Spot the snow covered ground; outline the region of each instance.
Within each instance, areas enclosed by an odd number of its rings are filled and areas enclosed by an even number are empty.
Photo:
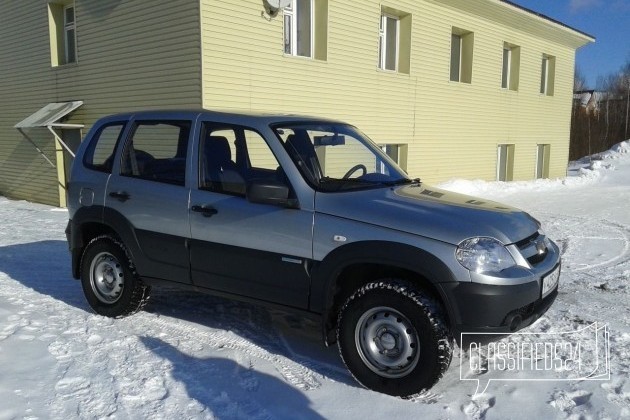
[[[459,349],[445,377],[429,392],[412,400],[402,400],[361,389],[345,370],[335,349],[322,346],[318,325],[283,313],[247,304],[183,292],[156,290],[145,311],[125,319],[113,320],[92,314],[84,298],[79,283],[71,278],[64,232],[68,214],[64,210],[0,198],[0,419],[27,418],[167,418],[317,419],[322,418],[473,418],[477,419],[530,418],[614,419],[630,417],[630,143],[623,143],[593,161],[575,162],[567,179],[505,183],[455,180],[441,186],[522,207],[542,222],[547,234],[558,242],[564,255],[559,297],[548,313],[525,331],[539,333],[575,332],[567,338],[576,342],[590,339],[584,328],[594,322],[609,327],[610,378],[602,381],[564,380],[562,372],[553,374],[557,380],[544,382],[492,381],[484,394],[475,395],[475,382],[460,381]],[[466,374],[465,379],[483,379],[483,375]]]

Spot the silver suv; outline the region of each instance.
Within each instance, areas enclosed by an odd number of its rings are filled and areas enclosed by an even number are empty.
[[[225,113],[201,110],[142,112],[115,115],[97,121],[78,150],[68,191],[69,223],[66,231],[72,256],[72,275],[81,281],[87,301],[98,314],[117,318],[137,312],[146,302],[152,285],[165,284],[281,307],[321,319],[324,341],[339,346],[341,357],[358,382],[371,389],[396,396],[409,396],[431,387],[450,365],[454,336],[461,332],[510,332],[529,325],[549,308],[556,296],[560,267],[559,248],[543,234],[537,221],[524,212],[500,204],[434,188],[409,178],[381,148],[352,126],[339,121],[299,116]]]

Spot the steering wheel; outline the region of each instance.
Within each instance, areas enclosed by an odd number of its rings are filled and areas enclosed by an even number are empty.
[[[342,179],[347,179],[355,172],[360,169],[364,172],[363,173],[361,176],[363,176],[367,174],[367,169],[365,165],[361,164],[357,164],[348,170],[344,176],[343,175]]]

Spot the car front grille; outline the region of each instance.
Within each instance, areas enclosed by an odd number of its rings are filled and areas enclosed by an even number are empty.
[[[548,252],[545,240],[545,236],[537,232],[532,235],[516,243],[516,245],[523,256],[529,263],[530,265],[534,266],[544,260]]]

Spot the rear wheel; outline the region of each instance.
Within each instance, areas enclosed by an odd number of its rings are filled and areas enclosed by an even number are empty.
[[[121,317],[135,313],[144,306],[149,296],[150,288],[142,283],[135,270],[134,266],[124,245],[116,239],[106,234],[95,238],[85,247],[81,262],[81,281],[83,290],[88,302],[95,312],[101,315],[112,317]]]
[[[369,389],[396,396],[407,397],[417,394],[433,386],[446,371],[451,361],[453,340],[445,324],[441,306],[432,299],[418,291],[410,284],[401,280],[387,279],[367,284],[357,290],[344,304],[338,318],[338,343],[342,359],[357,381]]]

